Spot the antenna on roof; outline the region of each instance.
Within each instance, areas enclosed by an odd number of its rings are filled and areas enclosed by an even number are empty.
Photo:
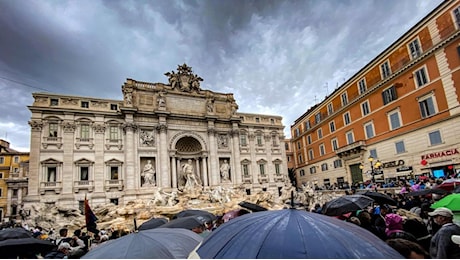
[[[314,99],[314,103],[317,104],[317,99],[315,94]]]

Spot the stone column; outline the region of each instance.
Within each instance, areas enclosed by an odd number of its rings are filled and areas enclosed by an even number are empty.
[[[239,137],[239,132],[237,128],[237,124],[234,124],[233,129],[230,133],[232,137],[232,156],[230,164],[231,165],[232,181],[235,184],[241,184],[242,182],[242,176],[241,169],[240,160]]]
[[[4,215],[10,215],[12,214],[11,209],[11,204],[13,191],[11,188],[7,190],[7,199],[6,214]]]
[[[272,151],[268,151],[266,152],[267,156],[267,169],[268,181],[269,183],[273,183],[274,182],[274,178],[275,170],[272,159]],[[269,134],[265,134],[264,137],[264,144],[266,151],[268,148],[269,150],[271,146],[270,139],[271,141],[271,137]]]
[[[201,181],[202,184],[203,182],[203,177],[202,177],[200,168],[199,164],[199,160],[200,158],[198,157],[193,159],[195,159],[195,165],[196,177],[197,175],[200,179]]]
[[[134,190],[138,188],[136,184],[140,184],[139,180],[136,181],[136,177],[138,179],[138,175],[135,170],[136,169],[134,155],[135,157],[134,144],[135,140],[134,139],[134,133],[138,127],[130,119],[128,122],[124,123],[123,128],[126,134],[125,143],[125,165],[124,178],[126,185],[126,190]]]
[[[160,123],[157,127],[157,131],[159,131],[160,135],[159,149],[160,153],[159,152],[160,160],[160,183],[157,185],[160,187],[171,187],[171,182],[170,173],[168,169],[168,162],[169,164],[168,157],[168,149],[166,133],[167,131],[167,127],[166,123]],[[160,119],[160,121],[164,121],[161,118]]]
[[[101,118],[102,122],[96,123],[93,127],[95,134],[94,144],[95,156],[93,175],[93,183],[95,192],[100,192],[104,193],[104,190],[106,175],[104,159],[104,140],[106,127],[103,122],[103,118]]]
[[[177,188],[177,173],[176,158],[175,156],[171,156],[171,160],[172,174],[172,188]]]
[[[202,182],[204,187],[208,186],[209,185],[208,180],[207,163],[206,156],[203,156],[202,159],[202,166],[203,178]]]
[[[216,139],[215,134],[216,136],[216,131],[213,127],[208,129],[209,147],[210,151],[209,155],[210,171],[210,184],[211,186],[218,185],[220,177],[218,176],[220,175],[219,170],[218,164],[217,149]]]
[[[255,142],[255,137],[254,133],[249,133],[248,137],[249,141],[251,163],[250,167],[253,180],[252,183],[254,184],[258,184],[259,182],[258,178],[259,176],[259,171],[257,163],[256,158],[255,146],[257,145]]]
[[[33,119],[28,122],[31,128],[30,151],[29,163],[28,190],[28,194],[29,200],[33,201],[37,201],[40,199],[37,197],[33,197],[39,195],[39,189],[41,184],[40,181],[44,181],[38,176],[41,172],[40,157],[41,134],[43,126],[43,122],[39,119]]]
[[[62,195],[66,194],[70,195],[73,194],[73,188],[75,180],[74,175],[74,151],[76,147],[75,144],[75,132],[77,128],[73,115],[65,115],[66,119],[63,124],[64,135],[63,136],[63,158],[62,167],[59,169],[57,169],[56,176],[56,182],[61,183],[62,191]],[[74,196],[67,196],[66,198],[70,200]],[[63,200],[62,196],[60,199]]]

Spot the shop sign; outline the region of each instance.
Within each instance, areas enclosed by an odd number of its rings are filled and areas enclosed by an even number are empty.
[[[459,153],[458,149],[454,148],[454,149],[445,150],[445,151],[431,153],[423,155],[421,157],[422,160],[429,159],[437,158],[447,156],[451,156]]]
[[[411,171],[413,170],[412,166],[402,166],[400,167],[399,167],[395,170],[398,172]]]
[[[382,167],[385,168],[395,167],[402,166],[405,164],[404,160],[397,160],[399,161],[394,161],[386,162],[382,163]]]

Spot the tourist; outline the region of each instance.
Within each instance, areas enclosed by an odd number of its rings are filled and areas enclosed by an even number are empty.
[[[43,257],[46,259],[60,259],[69,258],[70,254],[71,247],[69,243],[65,242],[61,242],[63,243],[60,243],[56,250],[54,250],[50,252]]]
[[[460,247],[451,240],[452,235],[460,235],[460,226],[453,223],[453,214],[451,210],[444,207],[440,207],[429,213],[429,214],[434,220],[438,225],[441,225],[441,227],[433,236],[431,240],[430,249],[430,257],[438,259],[444,259],[448,258],[452,259],[456,259],[460,258]]]
[[[429,259],[430,257],[427,251],[423,249],[420,245],[412,241],[400,238],[397,238],[393,239],[388,239],[386,242],[388,245],[397,251],[403,256],[407,259]]]

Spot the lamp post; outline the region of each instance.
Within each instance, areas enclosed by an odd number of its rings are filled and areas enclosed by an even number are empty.
[[[368,158],[369,163],[370,161],[371,177],[371,182],[374,187],[375,187],[375,173],[376,175],[375,169],[380,167],[381,166],[381,162],[378,160],[374,163],[373,164],[374,158],[371,154]],[[361,170],[365,167],[364,166],[361,162],[360,168]]]

